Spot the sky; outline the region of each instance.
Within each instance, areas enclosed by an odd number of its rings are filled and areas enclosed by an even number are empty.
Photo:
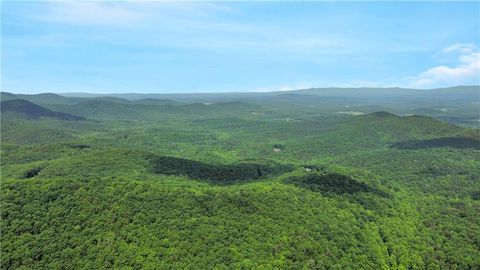
[[[480,2],[157,2],[153,1],[141,2],[83,2],[1,1],[1,90],[17,93],[59,92],[124,93],[220,92],[239,91],[279,91],[316,87],[386,87],[431,88],[480,84]]]

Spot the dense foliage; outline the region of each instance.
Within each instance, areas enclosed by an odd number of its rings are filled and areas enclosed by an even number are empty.
[[[356,116],[336,112],[344,110],[343,99],[329,99],[327,108],[320,99],[295,97],[290,101],[284,97],[272,100],[259,99],[251,103],[230,101],[206,105],[208,95],[192,102],[150,99],[129,101],[117,98],[67,98],[54,95],[20,96],[2,93],[11,100],[26,99],[40,104],[52,112],[70,113],[87,119],[62,119],[48,114],[33,118],[2,108],[1,143],[1,269],[350,269],[480,269],[480,138],[478,129],[462,127],[422,116],[400,116],[384,111]]]

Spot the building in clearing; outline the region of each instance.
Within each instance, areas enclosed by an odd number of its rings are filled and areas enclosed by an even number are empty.
[[[273,147],[273,151],[275,152],[279,152],[283,150],[284,150],[285,146],[284,148],[284,145],[280,144],[274,144]]]
[[[326,172],[325,168],[313,165],[307,165],[303,166],[303,167],[306,172],[317,172],[323,175],[327,174],[326,173]]]

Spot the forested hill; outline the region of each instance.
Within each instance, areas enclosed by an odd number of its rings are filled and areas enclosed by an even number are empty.
[[[57,118],[63,120],[83,120],[85,118],[74,115],[66,113],[52,111],[48,109],[26,100],[18,99],[12,99],[10,100],[1,101],[0,106],[2,114],[8,113],[12,113],[18,115],[28,118],[32,118],[34,119],[44,117]]]
[[[2,93],[1,142],[1,269],[480,269],[480,138],[474,100],[451,99],[413,103],[392,98],[373,99],[328,97],[322,96],[315,89],[285,93],[199,95],[193,99],[182,95],[142,96],[108,96],[68,97],[54,94],[22,95]],[[449,93],[455,89],[437,90]]]

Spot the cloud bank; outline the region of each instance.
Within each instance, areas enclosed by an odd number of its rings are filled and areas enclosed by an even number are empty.
[[[440,53],[440,55],[451,54],[457,54],[457,64],[454,66],[450,66],[442,65],[431,68],[421,73],[420,75],[406,79],[409,81],[408,86],[415,88],[428,88],[441,87],[447,85],[476,85],[480,84],[480,52],[478,47],[472,44],[456,44],[444,49]]]

